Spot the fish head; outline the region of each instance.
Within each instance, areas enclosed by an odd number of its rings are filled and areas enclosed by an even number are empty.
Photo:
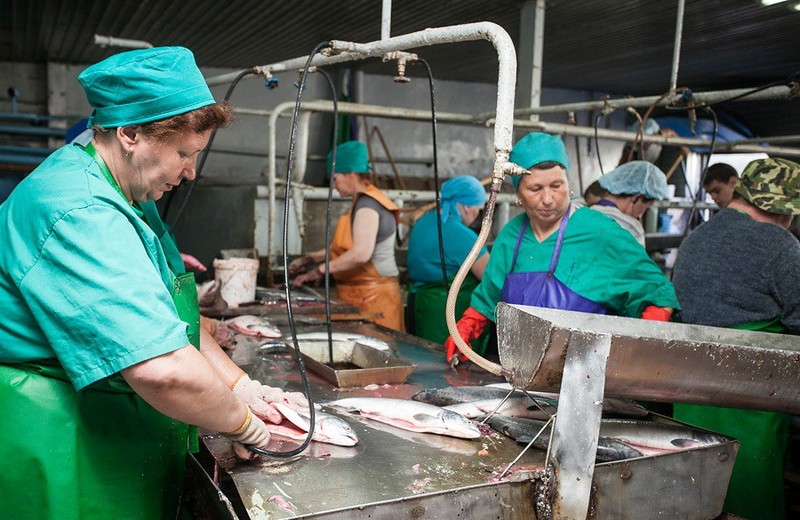
[[[450,435],[470,439],[479,438],[481,435],[480,431],[474,423],[460,414],[452,411],[443,409],[440,418],[447,431],[453,433],[447,433]]]
[[[315,421],[316,432],[328,442],[334,444],[342,446],[354,446],[358,441],[356,434],[347,422],[336,416],[324,414],[319,420]]]

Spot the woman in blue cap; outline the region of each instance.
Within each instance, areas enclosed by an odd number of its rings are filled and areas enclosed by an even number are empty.
[[[349,141],[338,146],[335,171],[331,172],[331,154],[328,155],[328,171],[333,174],[334,186],[342,197],[352,197],[351,209],[339,218],[331,244],[330,272],[335,280],[339,300],[356,306],[364,313],[375,314],[375,322],[395,330],[404,331],[404,313],[394,249],[398,218],[398,207],[369,180],[370,169],[366,145],[357,141]],[[324,248],[294,260],[289,267],[289,275],[301,274],[292,281],[295,286],[320,280],[324,274]]]
[[[498,301],[567,310],[667,320],[678,303],[671,283],[635,240],[611,219],[587,207],[577,207],[570,202],[567,173],[568,161],[566,150],[559,136],[533,132],[520,140],[512,150],[509,160],[529,171],[526,175],[512,178],[524,213],[510,220],[497,237],[481,282],[473,293],[470,306],[463,314],[457,325],[462,339],[468,343],[481,335],[494,316]],[[453,339],[448,338],[445,347],[450,362],[457,349]]]
[[[435,210],[428,211],[416,223],[411,231],[408,247],[407,263],[408,273],[413,289],[409,295],[409,306],[413,311],[414,334],[442,345],[449,335],[445,319],[445,307],[449,285],[477,239],[477,234],[469,227],[477,218],[486,201],[486,192],[479,180],[471,175],[461,175],[443,182],[441,190],[441,207],[442,237],[448,283],[444,283],[441,264],[438,229]],[[480,281],[489,258],[489,254],[484,246],[472,267],[461,288],[456,306],[456,313],[461,313],[468,307],[472,292]],[[472,344],[477,352],[482,353],[485,346],[486,335]]]
[[[8,518],[176,518],[188,443],[196,442],[188,423],[224,433],[233,440],[266,448],[270,435],[264,422],[252,414],[277,422],[281,418],[267,401],[297,398],[250,380],[200,327],[195,285],[151,204],[186,179],[194,179],[197,155],[205,148],[212,130],[227,125],[232,117],[230,106],[216,104],[189,50],[175,46],[120,53],[84,70],[78,77],[92,106],[93,141],[86,146],[66,145],[52,154],[19,185],[0,209],[0,304],[5,312],[0,324],[0,457],[9,462],[0,474],[3,515]]]
[[[591,208],[612,218],[622,227],[626,230],[644,247],[645,243],[644,229],[641,220],[645,212],[653,205],[656,200],[664,200],[668,198],[667,182],[665,174],[656,166],[646,161],[633,161],[623,164],[601,177],[597,182],[605,191],[601,199]]]

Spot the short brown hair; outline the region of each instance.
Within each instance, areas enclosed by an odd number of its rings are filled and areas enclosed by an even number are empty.
[[[188,132],[202,133],[210,130],[214,130],[228,126],[233,121],[233,106],[226,101],[206,106],[191,111],[161,120],[138,125],[142,134],[149,138],[160,141],[164,141],[175,135]],[[95,132],[105,132],[109,129],[94,126]]]

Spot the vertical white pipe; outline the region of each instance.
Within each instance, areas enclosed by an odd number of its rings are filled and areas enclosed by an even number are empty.
[[[678,6],[676,20],[675,38],[674,43],[672,67],[670,82],[670,91],[671,93],[675,91],[677,86],[677,80],[680,57],[680,53],[682,38],[684,12],[685,4],[685,0],[678,0]]]
[[[534,23],[534,39],[533,56],[530,101],[530,107],[539,107],[541,103],[542,82],[543,55],[546,0],[536,0]],[[538,114],[531,114],[530,119],[536,121],[539,119]]]
[[[381,37],[381,40],[385,40],[390,38],[391,26],[391,20],[392,0],[383,0],[382,5]]]

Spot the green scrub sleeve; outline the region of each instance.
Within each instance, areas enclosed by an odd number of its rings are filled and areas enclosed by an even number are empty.
[[[126,215],[106,205],[95,204],[67,212],[53,226],[42,247],[40,255],[19,283],[20,290],[43,332],[77,390],[132,365],[187,346],[189,342],[185,324],[179,319],[164,281],[152,260],[163,255],[140,237]]]
[[[513,218],[501,231],[491,251],[490,257],[480,283],[473,293],[470,304],[477,311],[494,322],[497,303],[500,301],[502,289],[513,258],[513,253],[522,220]]]

